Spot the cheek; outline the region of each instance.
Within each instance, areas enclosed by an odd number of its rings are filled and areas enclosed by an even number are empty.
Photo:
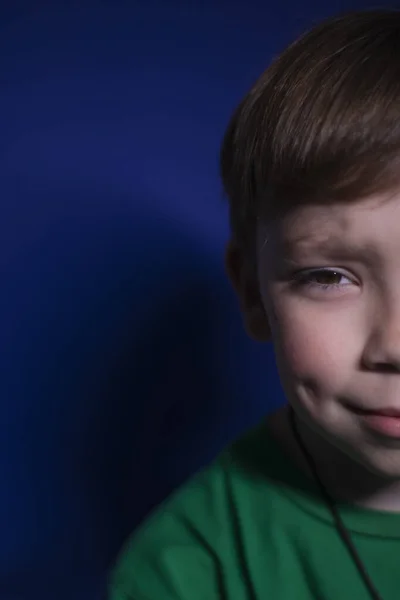
[[[280,351],[293,372],[300,376],[306,376],[314,372],[323,374],[336,366],[340,355],[339,351],[341,346],[340,342],[340,336],[337,327],[320,327],[321,323],[313,319],[308,322],[304,318],[297,320],[292,317],[290,319],[281,321],[279,328],[279,343]]]
[[[311,302],[289,302],[281,301],[274,307],[271,327],[275,344],[275,349],[280,370],[284,377],[290,379],[294,385],[304,382],[311,386],[320,393],[327,394],[336,392],[347,382],[353,371],[356,362],[361,339],[359,318],[354,318],[353,311],[335,311]]]

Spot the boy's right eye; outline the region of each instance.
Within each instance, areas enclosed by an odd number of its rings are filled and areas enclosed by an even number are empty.
[[[354,282],[346,274],[335,268],[316,268],[314,269],[302,270],[293,275],[293,282],[298,286],[316,288],[323,291],[328,291],[340,289],[343,290],[343,288],[349,285],[354,285]]]

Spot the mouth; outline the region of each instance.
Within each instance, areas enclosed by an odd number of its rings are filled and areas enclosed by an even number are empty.
[[[390,408],[367,409],[351,406],[352,411],[362,415],[378,415],[388,417],[396,418],[400,418],[400,409]]]
[[[360,418],[361,422],[365,428],[372,432],[382,435],[385,437],[400,439],[400,409],[387,407],[388,408],[366,409],[349,405],[348,406],[349,409]]]

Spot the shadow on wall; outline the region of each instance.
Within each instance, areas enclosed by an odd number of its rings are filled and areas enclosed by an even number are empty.
[[[131,288],[119,289],[118,295],[126,297],[126,308],[107,368],[98,370],[103,374],[98,381],[99,412],[96,425],[91,424],[91,436],[85,436],[83,452],[90,451],[97,461],[88,460],[85,478],[89,472],[93,497],[92,506],[97,506],[98,530],[101,522],[103,535],[107,522],[101,514],[118,515],[118,519],[108,520],[108,542],[111,560],[125,538],[147,513],[196,470],[208,463],[226,443],[283,400],[276,393],[278,385],[271,349],[253,346],[245,337],[235,300],[224,275],[221,259],[202,248],[202,240],[191,239],[165,221],[160,228],[140,219],[141,234],[131,236],[131,242],[140,258],[140,265],[136,265]],[[269,399],[261,391],[269,388],[273,390]],[[262,373],[261,360],[266,366]]]
[[[108,513],[117,514],[121,527],[120,538],[109,545],[115,547],[126,534],[133,529],[149,509],[162,499],[192,471],[200,467],[217,451],[220,440],[218,434],[219,407],[218,400],[224,392],[213,345],[213,337],[212,300],[210,292],[196,276],[182,273],[183,278],[176,290],[158,298],[161,305],[154,308],[154,316],[139,325],[127,320],[126,339],[119,349],[119,355],[114,361],[100,392],[103,411],[101,421],[106,427],[103,433],[93,430],[98,465],[103,465],[98,473],[91,471],[96,480],[93,490],[104,487],[103,498],[110,503]],[[115,521],[110,530],[112,535],[116,536]]]

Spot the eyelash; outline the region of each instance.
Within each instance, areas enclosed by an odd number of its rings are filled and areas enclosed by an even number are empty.
[[[344,284],[321,284],[311,280],[312,278],[322,274],[335,274],[343,278],[348,279],[351,285],[353,285],[353,283],[349,277],[338,269],[330,268],[314,268],[316,269],[303,270],[294,275],[294,282],[298,287],[316,288],[320,291],[327,292],[341,289],[350,284],[348,283]]]

